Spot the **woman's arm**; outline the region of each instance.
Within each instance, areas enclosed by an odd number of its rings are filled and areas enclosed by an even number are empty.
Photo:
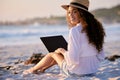
[[[70,32],[69,33],[69,37],[68,46],[68,50],[66,54],[64,54],[65,59],[67,62],[67,63],[72,65],[77,64],[79,63],[79,59],[81,51],[81,43],[80,45],[81,39],[80,34],[80,30],[79,30],[75,28],[71,28]]]

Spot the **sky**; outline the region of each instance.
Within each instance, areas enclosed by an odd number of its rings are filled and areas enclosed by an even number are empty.
[[[65,15],[66,12],[61,7],[62,4],[69,4],[69,1],[71,0],[0,0],[0,21],[10,21],[21,20],[38,17],[48,17],[52,15],[58,16],[62,16]],[[119,4],[120,4],[120,0],[90,0],[90,4],[89,11],[90,11],[101,8],[110,8]]]

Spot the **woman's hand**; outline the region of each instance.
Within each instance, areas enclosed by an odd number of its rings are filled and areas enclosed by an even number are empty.
[[[57,53],[62,53],[62,54],[66,52],[67,51],[63,48],[58,48],[58,49],[54,51]]]

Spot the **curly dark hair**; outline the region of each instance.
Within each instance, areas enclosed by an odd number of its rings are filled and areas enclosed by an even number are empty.
[[[94,15],[88,12],[84,11],[80,9],[78,9],[79,12],[82,19],[81,18],[81,23],[83,26],[83,32],[84,30],[87,34],[89,42],[90,43],[94,45],[98,51],[99,52],[102,50],[104,41],[105,32],[102,25],[94,16]]]
[[[95,45],[95,47],[98,51],[99,52],[103,49],[103,45],[104,41],[105,33],[104,29],[101,23],[95,18],[93,14],[86,11],[82,10],[78,8],[78,9],[80,16],[80,23],[81,23],[83,28],[82,32],[86,32],[90,45],[91,43],[94,47]],[[69,19],[67,19],[69,24],[67,25],[71,26],[69,22]]]

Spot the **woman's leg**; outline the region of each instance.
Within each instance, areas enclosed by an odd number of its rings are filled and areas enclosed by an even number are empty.
[[[27,70],[28,73],[33,73],[38,70],[41,70],[39,71],[44,72],[45,69],[47,69],[52,66],[56,64],[58,64],[60,66],[64,58],[61,54],[58,54],[54,52],[50,53],[48,53],[41,61],[32,68]]]
[[[52,59],[51,63],[49,63],[42,68],[42,70],[43,72],[50,67],[56,64],[58,64],[60,66],[64,58],[62,54],[59,54],[53,53],[51,54],[50,54]]]
[[[55,60],[52,61],[52,62],[42,68],[41,72],[43,72],[47,69],[51,67],[56,64],[57,64]]]
[[[38,62],[40,63],[38,63],[33,67],[34,71],[41,70],[39,71],[44,72],[44,70],[50,67],[51,67],[51,66],[56,64],[56,61],[50,56],[55,53],[49,53],[44,57],[43,57],[41,61]]]

